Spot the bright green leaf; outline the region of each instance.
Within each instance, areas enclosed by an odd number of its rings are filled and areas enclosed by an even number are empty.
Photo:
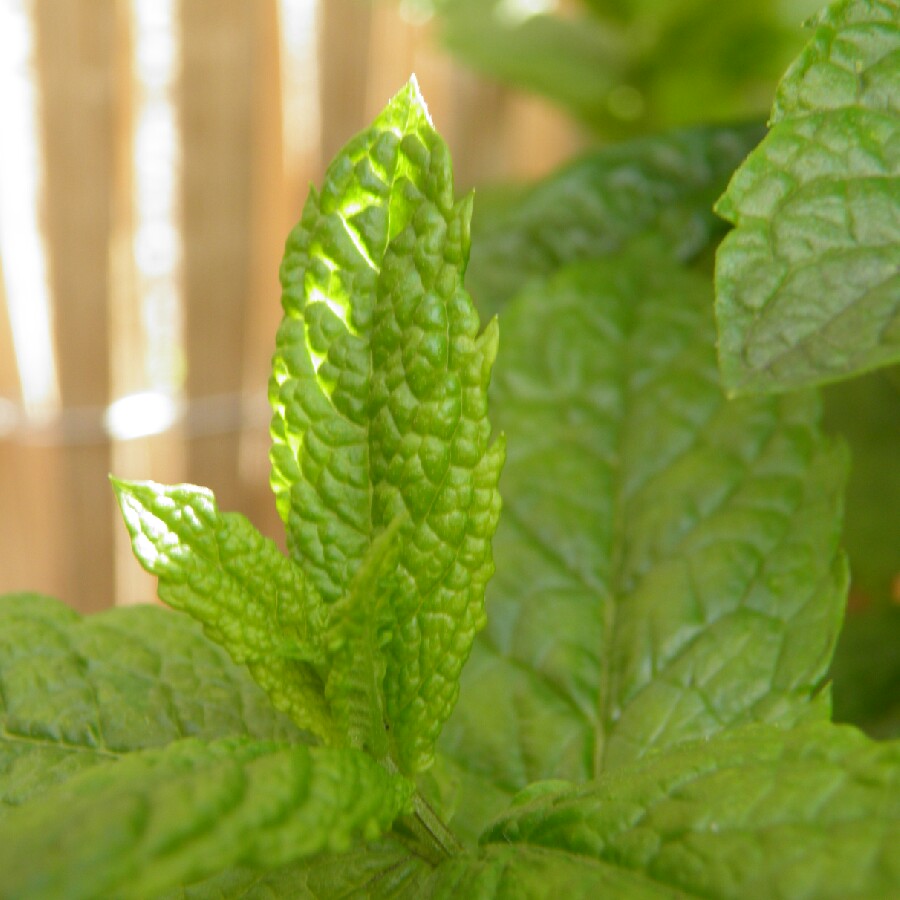
[[[368,432],[372,326],[379,275],[389,241],[405,229],[425,196],[449,217],[453,202],[449,152],[433,129],[415,82],[409,83],[370,126],[346,146],[328,168],[321,193],[310,193],[301,219],[288,238],[281,270],[283,319],[278,332],[269,397],[273,408],[272,484],[280,514],[287,524],[290,551],[326,600],[333,603],[344,595],[372,537]]]
[[[737,226],[719,248],[716,270],[720,360],[724,382],[732,392],[773,391],[836,380],[900,360],[900,63],[900,7],[895,0],[842,0],[821,15],[813,42],[782,80],[770,134],[736,173],[716,210]]]
[[[83,772],[0,820],[0,894],[18,898],[148,897],[159,891],[196,880],[236,864],[276,867],[324,851],[345,851],[357,840],[378,838],[406,806],[410,786],[358,751],[313,748],[231,739],[210,743],[188,738],[160,750],[135,753],[117,763]]]
[[[471,264],[467,281],[481,312],[492,315],[529,281],[546,277],[567,263],[612,255],[629,243],[654,237],[665,252],[682,261],[694,257],[718,236],[721,226],[709,209],[735,168],[761,137],[761,128],[748,126],[693,129],[640,139],[598,150],[568,165],[492,213],[482,216],[480,202],[476,208]]]
[[[494,543],[498,573],[490,589],[488,625],[464,674],[461,701],[442,738],[442,749],[455,761],[509,793],[544,778],[586,779],[672,744],[759,719],[787,724],[827,714],[828,693],[817,693],[831,656],[843,609],[847,570],[837,546],[846,458],[843,449],[821,436],[817,399],[809,394],[726,402],[718,385],[706,280],[654,258],[622,257],[562,271],[554,280],[525,292],[504,315],[505,352],[498,362],[492,396],[493,415],[509,436],[510,455],[503,475],[504,515]]]
[[[305,737],[284,717],[276,712],[242,667],[235,666],[221,648],[207,640],[190,618],[152,607],[123,608],[84,618],[57,600],[25,594],[0,597],[0,805],[17,805],[50,786],[87,767],[113,761],[132,751],[160,747],[183,737],[213,738],[244,735],[260,739],[302,741]]]
[[[397,532],[404,519],[399,516],[373,543],[356,574],[347,595],[330,608],[329,625],[325,638],[330,664],[325,686],[325,693],[337,722],[348,735],[351,745],[367,750],[377,759],[384,759],[388,754],[388,737],[385,731],[385,708],[383,684],[386,668],[383,647],[388,640],[391,618],[387,603],[394,588],[391,579],[398,562]]]
[[[457,862],[469,878],[481,869],[481,880],[496,879],[499,865],[504,867],[505,886],[523,878],[523,886],[514,896],[538,896],[541,873],[572,875],[570,897],[602,896],[755,898],[769,897],[867,898],[895,896],[900,883],[900,743],[875,744],[854,730],[822,724],[791,731],[756,725],[659,753],[589,784],[549,792],[511,811],[484,835],[482,855],[472,863]],[[456,884],[457,896],[513,896],[500,889],[467,894],[463,882]],[[439,869],[435,879],[442,887],[448,877]],[[529,849],[521,858],[514,852],[521,846]]]
[[[414,81],[410,83],[363,134],[350,143],[328,169],[322,194],[310,196],[302,220],[289,238],[282,270],[284,318],[279,333],[270,392],[273,409],[273,483],[280,512],[287,522],[290,552],[329,605],[344,601],[372,541],[399,516],[403,516],[395,589],[386,603],[391,618],[383,653],[385,705],[392,759],[406,772],[426,768],[431,762],[434,742],[457,697],[459,675],[477,629],[483,625],[483,591],[493,570],[490,543],[499,513],[497,482],[504,452],[501,440],[490,446],[485,394],[497,345],[496,322],[479,335],[479,319],[461,283],[469,252],[471,201],[454,202],[449,151],[431,125]]]
[[[278,709],[288,714],[298,724],[335,743],[341,740],[324,696],[324,650],[321,644],[326,609],[297,566],[282,555],[273,541],[262,536],[241,514],[219,512],[211,491],[190,485],[168,487],[150,482],[113,481],[136,557],[149,573],[158,576],[160,599],[200,621],[207,635],[226,648],[236,663],[244,663]]]

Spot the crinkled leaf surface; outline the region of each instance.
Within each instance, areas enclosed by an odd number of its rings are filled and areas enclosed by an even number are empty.
[[[0,814],[6,805],[16,805],[87,767],[116,760],[130,752],[162,746],[187,736],[209,739],[230,736],[301,742],[305,736],[274,709],[243,668],[236,666],[219,646],[207,640],[190,618],[152,607],[133,607],[82,617],[60,602],[43,596],[23,594],[0,597]]]
[[[895,851],[900,837],[900,743],[874,744],[854,730],[822,724],[790,731],[759,724],[655,754],[586,785],[549,789],[528,803],[528,797],[483,835],[481,853],[474,859],[462,858],[437,870],[431,896],[501,897],[598,896],[755,898],[768,897],[867,898],[895,896],[900,882],[900,858]],[[566,889],[564,893],[546,892],[546,885]]]
[[[493,570],[490,543],[499,512],[498,478],[503,456],[502,440],[490,445],[485,393],[497,345],[496,322],[479,335],[479,319],[461,283],[469,251],[470,201],[455,202],[448,150],[431,125],[415,83],[409,83],[368,130],[349,144],[329,167],[321,194],[310,196],[302,220],[288,240],[282,271],[284,319],[279,331],[270,392],[273,412],[272,480],[281,513],[287,524],[291,554],[329,605],[344,598],[374,538],[398,516],[403,516],[389,640],[383,647],[385,704],[391,755],[405,772],[425,768],[431,763],[434,741],[457,696],[459,673],[483,618],[483,589]]]
[[[490,588],[488,625],[464,674],[461,701],[442,738],[443,751],[478,778],[512,792],[535,780],[556,777],[583,781],[668,745],[759,719],[787,724],[827,714],[828,697],[816,691],[830,659],[843,609],[847,567],[837,548],[846,453],[819,432],[819,402],[810,394],[726,402],[719,386],[713,348],[709,290],[703,278],[656,260],[622,257],[566,270],[512,302],[504,315],[505,350],[498,361],[492,396],[494,415],[509,436],[510,455],[503,475],[504,515],[495,542],[498,573]]]
[[[815,21],[816,29],[812,38],[790,67],[777,89],[772,118],[774,123],[788,117],[854,106],[887,111],[897,109],[897,68],[900,58],[897,33],[900,8],[895,0],[840,0],[823,11]]]
[[[388,752],[388,739],[384,727],[385,719],[383,682],[386,668],[382,647],[389,638],[389,630],[392,624],[387,602],[394,589],[392,579],[398,560],[397,532],[404,518],[398,517],[373,543],[351,583],[347,595],[331,607],[328,629],[325,638],[330,658],[330,665],[325,684],[325,693],[338,724],[348,735],[351,745],[368,750],[376,759],[384,759]]]
[[[274,542],[262,536],[242,515],[220,512],[210,490],[190,485],[163,486],[152,482],[115,481],[114,485],[136,557],[148,572],[159,577],[159,597],[176,609],[183,610],[201,622],[208,636],[225,647],[236,662],[245,664],[277,708],[291,716],[295,723],[337,743],[341,738],[324,697],[324,650],[321,644],[325,623],[325,607],[298,567],[281,554]]]
[[[208,743],[193,739],[174,742],[164,749],[132,754],[118,763],[85,771],[0,819],[0,882],[4,896],[20,898],[62,896],[73,899],[108,896],[145,898],[179,884],[196,880],[238,863],[274,868],[325,850],[344,851],[359,839],[374,839],[389,827],[409,799],[409,782],[390,775],[365,754],[354,750],[312,748],[235,738]]]
[[[761,128],[746,126],[690,129],[606,147],[568,165],[494,212],[481,216],[481,204],[476,205],[472,257],[467,282],[481,312],[492,315],[529,281],[546,277],[562,265],[585,259],[610,256],[629,243],[655,236],[658,251],[686,261],[704,249],[720,233],[721,225],[710,209],[732,172],[762,136]]]
[[[716,210],[736,226],[718,250],[716,271],[717,311],[721,370],[726,386],[734,392],[771,391],[836,380],[900,360],[900,5],[894,0],[843,0],[821,14],[814,39],[785,76],[778,93],[771,132],[736,173]]]

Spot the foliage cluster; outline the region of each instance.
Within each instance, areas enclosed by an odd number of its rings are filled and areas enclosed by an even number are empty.
[[[433,127],[414,79],[336,157],[288,240],[281,273],[284,314],[272,367],[272,489],[287,532],[289,557],[201,487],[112,480],[136,555],[175,611],[130,607],[83,619],[53,599],[20,594],[0,600],[0,896],[9,898],[528,897],[886,897],[900,894],[900,745],[833,722],[829,669],[843,618],[850,574],[841,544],[847,445],[824,430],[820,384],[844,380],[825,407],[828,425],[877,423],[879,440],[861,437],[863,478],[851,489],[848,519],[875,538],[847,538],[867,589],[879,593],[890,574],[889,510],[868,514],[897,476],[897,362],[900,358],[900,7],[895,0],[841,0],[817,17],[811,41],[780,82],[768,136],[753,126],[700,126],[597,150],[472,221],[472,197],[455,198],[449,152]],[[896,664],[872,671],[861,703],[844,707],[883,736],[896,733]],[[647,22],[649,4],[592,0],[593,13]],[[540,52],[526,83],[580,62]],[[528,68],[515,31],[494,62]],[[887,608],[861,654],[897,626]],[[474,10],[464,3],[443,9],[451,32]],[[847,654],[839,684],[864,657]]]

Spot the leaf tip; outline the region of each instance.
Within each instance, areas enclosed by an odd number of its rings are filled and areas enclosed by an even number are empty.
[[[411,102],[422,110],[429,125],[433,126],[433,124],[429,110],[415,73],[412,73],[408,82],[407,87]]]

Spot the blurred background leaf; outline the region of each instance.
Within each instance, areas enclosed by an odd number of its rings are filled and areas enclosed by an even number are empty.
[[[435,14],[441,39],[451,53],[478,71],[538,93],[561,105],[599,137],[616,138],[673,126],[764,116],[768,112],[777,80],[807,39],[799,25],[822,5],[815,0],[671,0],[665,3],[646,0],[420,0],[415,5],[422,15]]]
[[[900,736],[900,366],[829,386],[825,391],[825,427],[843,436],[851,448],[852,464],[846,499],[844,542],[851,564],[851,594],[844,626],[832,668],[835,720],[857,724],[877,737]]]

